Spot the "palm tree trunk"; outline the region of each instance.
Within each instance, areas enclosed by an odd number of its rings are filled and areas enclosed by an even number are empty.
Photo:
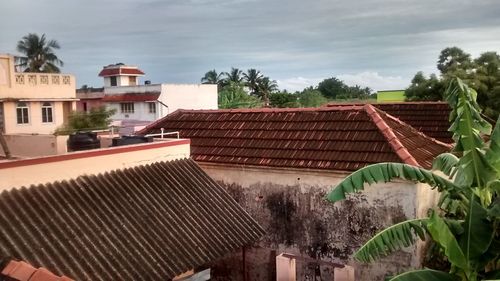
[[[4,152],[5,156],[7,159],[11,159],[11,154],[6,141],[4,137],[3,133],[0,128],[0,145],[2,148]]]

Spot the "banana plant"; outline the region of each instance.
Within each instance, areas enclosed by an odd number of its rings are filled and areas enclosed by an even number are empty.
[[[439,246],[450,264],[450,271],[447,272],[426,268],[403,273],[388,279],[394,281],[425,280],[454,280],[461,281],[500,280],[500,117],[493,131],[490,124],[481,117],[480,109],[476,101],[477,93],[456,77],[450,83],[445,93],[446,99],[452,109],[450,116],[451,128],[455,144],[452,152],[442,154],[435,158],[432,169],[441,173],[406,164],[396,163],[380,163],[365,167],[351,174],[336,186],[326,197],[327,201],[335,202],[345,199],[350,193],[363,191],[365,185],[400,179],[423,183],[439,191],[441,196],[438,206],[430,212],[429,217],[404,221],[384,229],[368,241],[354,254],[354,258],[361,262],[370,262],[413,244],[419,239],[425,241],[431,239]],[[489,144],[483,140],[483,135],[490,135]]]

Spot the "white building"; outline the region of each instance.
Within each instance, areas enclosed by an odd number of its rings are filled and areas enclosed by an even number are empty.
[[[157,84],[152,84],[147,80],[143,85],[139,85],[139,77],[144,76],[144,72],[139,69],[135,66],[129,66],[122,64],[116,64],[104,67],[98,75],[104,78],[104,95],[103,100],[109,108],[116,109],[116,112],[112,119],[122,121],[123,126],[137,126],[144,125],[161,118],[178,109],[218,109],[217,85],[201,84],[169,84],[165,83]]]

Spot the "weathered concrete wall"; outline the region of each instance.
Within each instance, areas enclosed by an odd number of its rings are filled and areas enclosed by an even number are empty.
[[[256,260],[266,263],[274,262],[274,256],[283,252],[308,256],[312,258],[349,264],[355,266],[356,280],[382,280],[386,274],[399,272],[411,267],[418,267],[419,259],[416,247],[400,251],[376,263],[367,265],[354,263],[351,259],[353,252],[380,230],[388,226],[416,216],[418,207],[416,202],[417,190],[415,183],[397,182],[367,186],[365,192],[351,196],[346,200],[335,205],[325,201],[323,196],[347,174],[320,171],[310,172],[286,169],[229,167],[201,163],[202,168],[212,177],[221,183],[232,196],[266,229],[267,233],[259,245],[260,249],[255,250]],[[273,272],[271,266],[258,266],[248,273],[249,280],[273,280]],[[309,280],[306,273],[311,269],[304,266],[302,274],[298,274],[297,280]]]

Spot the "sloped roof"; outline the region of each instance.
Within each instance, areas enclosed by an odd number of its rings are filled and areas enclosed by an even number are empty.
[[[162,127],[167,131],[179,131],[181,138],[191,138],[191,153],[194,160],[202,162],[298,168],[338,170],[353,171],[370,164],[384,162],[401,162],[430,168],[430,162],[437,154],[450,150],[449,146],[423,134],[406,124],[376,109],[370,105],[363,106],[349,106],[299,109],[256,109],[234,110],[179,110],[149,125],[138,133],[143,134],[159,133]]]
[[[43,267],[57,275],[64,275],[76,280],[167,280],[183,272],[219,258],[225,254],[259,239],[264,231],[217,183],[205,174],[193,160],[185,159],[120,170],[100,175],[83,176],[73,180],[4,191],[0,195],[0,259],[6,257],[27,262],[35,267]]]
[[[113,76],[125,75],[134,76],[142,76],[146,73],[137,68],[121,67],[119,67],[114,66],[109,68],[106,67],[102,69],[98,75],[98,76],[102,77]]]
[[[102,99],[102,101],[109,102],[138,102],[155,101],[159,98],[160,94],[159,92],[150,92],[146,93],[134,93],[112,94],[106,94]]]
[[[447,143],[453,143],[452,133],[447,130],[450,127],[449,116],[451,109],[446,102],[398,102],[394,103],[373,103],[372,105],[377,108],[382,110],[406,123],[427,135],[440,141]],[[326,106],[332,107],[361,105],[363,104],[353,104],[331,103]]]

